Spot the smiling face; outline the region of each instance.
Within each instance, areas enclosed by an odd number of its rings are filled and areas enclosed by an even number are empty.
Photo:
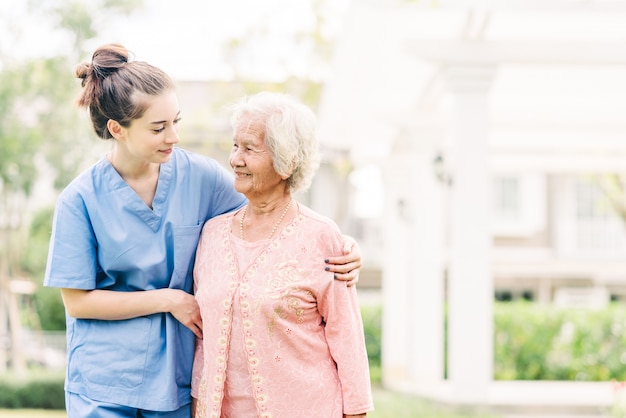
[[[179,143],[178,128],[178,123],[180,119],[180,113],[177,96],[174,91],[169,91],[161,95],[155,96],[144,96],[138,99],[147,101],[147,109],[141,117],[132,121],[129,127],[123,127],[111,120],[109,129],[117,141],[117,147],[124,155],[126,159],[138,162],[164,163],[170,160],[175,144]]]
[[[274,195],[282,195],[286,188],[286,181],[274,170],[272,154],[265,144],[264,124],[260,121],[244,116],[234,131],[233,144],[230,155],[230,164],[235,174],[235,189],[250,199],[258,198],[266,199]]]

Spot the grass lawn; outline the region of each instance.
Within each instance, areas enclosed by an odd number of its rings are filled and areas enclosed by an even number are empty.
[[[496,416],[490,415],[482,415],[467,413],[451,412],[425,401],[406,395],[399,394],[388,391],[374,385],[373,390],[376,410],[372,412],[368,413],[368,418],[475,418],[497,418]],[[31,410],[20,410],[0,409],[0,418],[66,418],[65,411]]]
[[[375,411],[368,413],[368,418],[499,418],[495,415],[481,414],[467,412],[453,412],[445,408],[412,396],[391,392],[377,386],[373,386],[373,391]]]
[[[19,409],[0,409],[0,418],[63,418],[67,418],[65,411],[47,410],[41,410]]]

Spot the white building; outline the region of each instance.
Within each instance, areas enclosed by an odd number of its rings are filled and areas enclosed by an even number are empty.
[[[336,51],[335,77],[327,86],[320,114],[323,141],[330,147],[349,150],[356,172],[378,172],[384,186],[384,211],[369,220],[362,239],[367,267],[381,268],[384,307],[383,378],[386,385],[456,404],[568,407],[593,410],[613,402],[609,383],[537,382],[493,382],[492,300],[525,297],[542,303],[591,304],[622,298],[626,291],[626,223],[610,209],[596,182],[626,169],[626,1],[503,0],[491,2],[441,0],[436,2],[380,1],[353,1],[346,15],[345,30]],[[448,379],[443,380],[443,300],[448,302]],[[356,198],[376,196],[374,175]]]

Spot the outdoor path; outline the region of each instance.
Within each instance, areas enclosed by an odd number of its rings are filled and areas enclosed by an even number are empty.
[[[501,414],[501,418],[609,418],[609,415],[590,415],[568,414],[560,414],[556,415],[552,414],[545,415],[541,414]]]

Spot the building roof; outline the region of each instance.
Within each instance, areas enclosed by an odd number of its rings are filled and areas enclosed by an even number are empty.
[[[393,143],[408,131],[410,136],[428,129],[447,129],[446,111],[447,101],[445,73],[452,66],[490,65],[496,68],[489,95],[492,148],[502,161],[498,167],[511,167],[511,154],[518,170],[579,170],[618,169],[626,163],[626,9],[626,1],[523,1],[505,0],[490,2],[442,0],[438,1],[353,1],[345,14],[344,29],[335,51],[333,74],[324,91],[320,113],[322,140],[337,147],[349,147],[356,162],[375,161],[391,152]],[[554,155],[565,151],[566,158]]]

